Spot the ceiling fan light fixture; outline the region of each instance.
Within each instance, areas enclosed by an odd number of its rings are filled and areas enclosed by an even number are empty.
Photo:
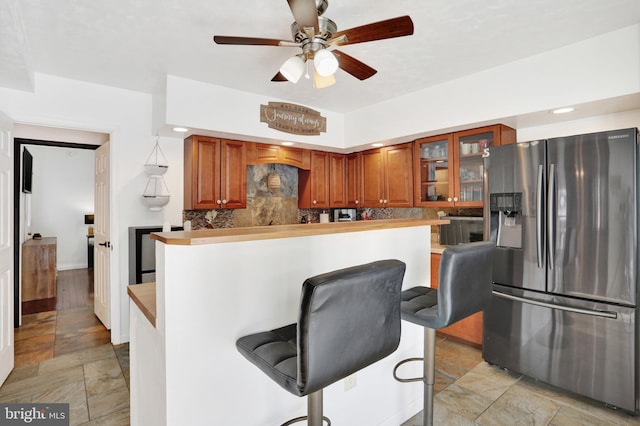
[[[329,50],[323,49],[316,52],[314,56],[314,65],[315,69],[320,76],[325,77],[331,76],[337,71],[339,64],[337,58]]]
[[[280,73],[289,81],[296,84],[304,72],[304,60],[299,54],[288,59],[283,64],[280,68]]]
[[[314,69],[314,87],[318,89],[329,87],[335,84],[336,82],[335,76],[331,75],[327,76],[323,76],[321,75]]]

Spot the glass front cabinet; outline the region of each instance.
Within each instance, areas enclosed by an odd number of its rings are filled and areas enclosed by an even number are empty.
[[[492,146],[515,143],[516,139],[515,130],[503,125],[496,125],[486,127],[420,139],[415,141],[414,150],[414,168],[415,172],[414,193],[414,201],[417,206],[428,207],[465,207],[474,208],[483,206],[483,185],[484,165],[483,154],[486,149]]]

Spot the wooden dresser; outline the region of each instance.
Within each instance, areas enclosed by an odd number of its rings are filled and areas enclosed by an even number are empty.
[[[31,239],[24,242],[22,249],[22,302],[44,299],[56,298],[56,278],[57,274],[56,265],[56,252],[57,240],[54,236],[37,240]]]

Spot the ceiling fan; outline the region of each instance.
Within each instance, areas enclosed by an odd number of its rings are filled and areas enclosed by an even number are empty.
[[[314,84],[316,88],[327,87],[335,83],[334,73],[339,68],[359,79],[364,80],[376,74],[376,70],[343,52],[336,49],[329,51],[329,47],[338,46],[412,35],[414,28],[410,16],[403,16],[361,26],[338,32],[336,23],[323,16],[328,6],[328,0],[286,0],[296,21],[291,24],[292,41],[273,39],[249,37],[223,36],[216,35],[212,38],[217,44],[240,45],[256,45],[294,47],[302,48],[302,52],[288,59],[271,81],[277,82],[286,81],[297,82],[305,71],[305,65],[312,59],[314,63]]]

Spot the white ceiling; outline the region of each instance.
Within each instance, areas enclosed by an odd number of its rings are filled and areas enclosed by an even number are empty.
[[[32,73],[37,72],[151,93],[163,91],[165,78],[169,74],[259,94],[336,112],[347,112],[437,84],[596,36],[640,22],[640,0],[634,0],[359,0],[331,0],[325,16],[336,22],[340,30],[407,14],[414,20],[415,32],[413,36],[340,47],[344,52],[377,69],[379,73],[364,82],[341,71],[336,74],[337,84],[327,89],[313,89],[311,81],[302,79],[296,84],[270,82],[280,65],[289,57],[299,52],[298,48],[263,46],[226,46],[213,44],[212,35],[235,35],[291,40],[290,29],[293,18],[285,0],[247,0],[243,1],[199,0],[0,0],[0,86],[32,91]]]

